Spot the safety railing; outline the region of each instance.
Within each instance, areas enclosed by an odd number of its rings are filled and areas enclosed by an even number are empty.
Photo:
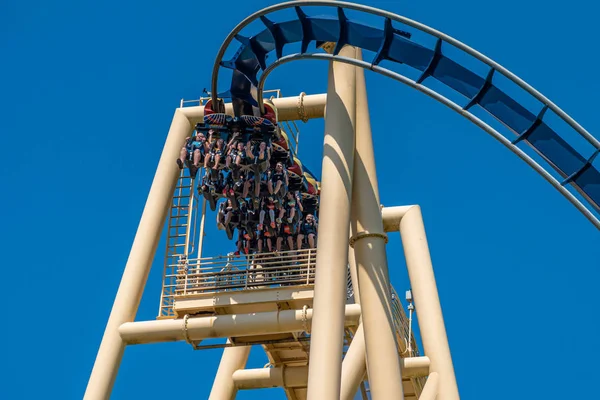
[[[237,256],[232,254],[208,258],[194,259],[188,259],[181,257],[177,263],[169,266],[168,271],[174,271],[163,276],[163,295],[159,318],[171,317],[175,315],[172,309],[175,298],[180,297],[205,293],[212,293],[287,286],[310,285],[314,284],[315,275],[316,249],[303,249],[298,251],[288,251],[242,255]]]
[[[242,257],[230,256],[214,259],[208,262],[199,260],[193,263],[188,263],[187,267],[179,271],[176,281],[175,294],[184,296],[191,294],[237,290],[245,290],[260,287],[274,287],[290,285],[308,285],[314,283],[316,251],[312,249],[305,250],[254,254]]]

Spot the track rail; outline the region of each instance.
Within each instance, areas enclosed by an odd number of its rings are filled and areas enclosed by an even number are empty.
[[[499,64],[463,43],[439,31],[407,18],[383,10],[352,3],[333,1],[293,1],[268,7],[249,16],[234,28],[224,41],[215,60],[212,79],[212,97],[216,101],[219,72],[222,67],[231,68],[246,77],[257,91],[256,99],[252,99],[251,90],[242,95],[245,101],[253,101],[262,108],[262,89],[269,74],[278,66],[300,59],[318,59],[348,63],[379,73],[419,90],[462,115],[496,139],[528,164],[571,202],[596,228],[600,229],[598,214],[600,210],[600,167],[593,162],[600,151],[600,142],[555,104],[517,76]],[[494,85],[494,75],[500,75],[510,80],[541,105],[541,111],[536,115]],[[451,45],[490,67],[487,77],[481,77],[444,55],[442,45]],[[547,112],[553,113],[571,127],[575,133],[585,140],[588,150],[582,152],[543,122]],[[402,37],[400,30],[393,27],[392,22],[399,23],[436,38],[437,42],[433,50]],[[422,83],[429,78],[434,78],[466,97],[469,102],[463,107]],[[469,111],[476,104],[505,125],[517,138],[511,140]],[[348,20],[343,10],[354,10],[384,18],[383,30]],[[377,53],[371,62],[341,57],[336,54],[345,43]],[[415,80],[378,65],[383,59],[421,70],[420,78]],[[329,7],[337,12],[335,18],[308,17],[303,10],[316,6]],[[306,52],[310,41],[337,43],[333,54]],[[279,23],[269,20],[270,14],[295,7],[298,19]],[[557,172],[558,179],[538,163],[518,146],[521,142],[525,143]],[[267,28],[250,38],[240,35],[243,29],[259,18]],[[223,55],[235,39],[242,44],[232,61],[223,61]],[[283,49],[286,44],[302,41],[302,53],[283,55]],[[275,61],[266,66],[266,53],[276,52]],[[418,53],[422,59],[416,63],[414,56],[407,56],[409,50]],[[457,75],[448,77],[449,65]],[[442,71],[439,63],[444,63],[446,70]],[[425,55],[430,58],[428,62],[422,62]],[[399,46],[406,46],[402,52],[398,51]]]

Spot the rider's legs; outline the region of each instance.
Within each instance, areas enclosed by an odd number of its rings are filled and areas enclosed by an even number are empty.
[[[258,198],[260,197],[261,181],[261,177],[259,173],[255,178],[255,197]]]
[[[275,214],[274,209],[269,209],[270,225],[273,228],[275,228]]]
[[[180,151],[179,161],[178,164],[181,170],[182,169],[185,164],[186,159],[188,154],[187,148],[186,147],[182,147],[182,148]]]
[[[302,234],[298,234],[297,237],[297,248],[299,251],[302,247],[302,244],[304,239],[304,235]]]
[[[314,233],[310,233],[308,236],[309,247],[312,249],[316,248],[315,247],[315,235]]]
[[[269,193],[272,194],[273,194],[273,185],[271,180],[268,180],[267,184]]]
[[[276,183],[274,190],[275,195],[276,194],[279,193],[282,187],[283,183],[283,181],[282,180],[278,180]]]
[[[243,197],[246,198],[248,197],[248,195],[250,188],[251,184],[251,180],[249,179],[244,182],[243,195]]]
[[[193,165],[198,168],[200,167],[201,153],[200,149],[195,149],[193,153]]]

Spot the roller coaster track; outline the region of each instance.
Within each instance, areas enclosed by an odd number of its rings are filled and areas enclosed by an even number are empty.
[[[595,160],[600,151],[600,142],[561,109],[535,89],[499,64],[456,39],[420,23],[386,11],[352,3],[332,1],[292,1],[268,7],[251,15],[241,22],[227,37],[220,48],[213,67],[212,86],[213,103],[216,103],[219,73],[222,67],[234,70],[230,91],[231,97],[262,109],[262,89],[269,74],[278,66],[300,59],[317,59],[347,63],[379,73],[414,88],[438,101],[466,118],[492,136],[529,165],[575,206],[593,225],[600,229],[600,161]],[[487,74],[482,77],[444,54],[447,46],[458,49],[463,55],[479,61],[489,67]],[[345,14],[349,9],[382,18],[381,29],[348,19]],[[370,62],[339,56],[338,53],[344,45],[350,45],[375,54]],[[466,104],[460,105],[426,85],[434,78],[448,89],[465,97]],[[470,111],[475,105],[503,124],[507,131],[504,135]],[[385,60],[395,66],[403,65],[419,73],[419,78],[414,80],[397,72],[378,65]],[[432,49],[411,40],[411,30],[433,38],[436,44]],[[241,36],[242,30],[258,19],[264,23],[265,29],[251,36]],[[499,84],[502,79],[509,81],[519,90],[519,101],[507,93]],[[296,18],[276,23],[274,17],[278,11],[295,9]],[[310,16],[304,11],[316,7],[333,11],[332,16]],[[301,43],[301,53],[283,55],[285,44]],[[241,44],[234,56],[228,61],[222,59],[234,40]],[[551,125],[552,116],[563,121],[568,128],[558,132]],[[331,55],[318,50],[322,43],[336,43]],[[318,48],[313,52],[307,52],[310,42],[315,42]],[[267,65],[267,57],[275,52],[274,60]],[[548,170],[531,156],[550,166]],[[402,30],[393,24],[401,25]]]

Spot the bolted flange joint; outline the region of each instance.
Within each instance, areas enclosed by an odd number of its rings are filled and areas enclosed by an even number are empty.
[[[384,240],[386,245],[388,242],[388,237],[386,234],[382,233],[381,233],[360,232],[353,236],[349,239],[349,243],[350,247],[354,248],[354,245],[358,240],[370,237],[376,237],[380,238]]]

